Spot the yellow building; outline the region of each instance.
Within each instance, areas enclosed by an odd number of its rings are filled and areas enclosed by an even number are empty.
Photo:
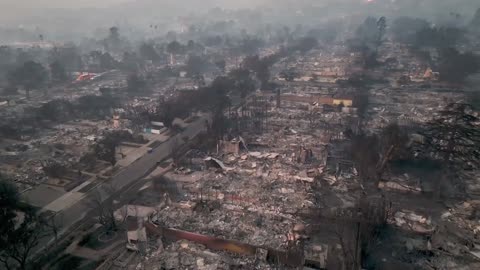
[[[335,98],[333,99],[333,103],[334,105],[338,105],[342,104],[346,107],[350,107],[353,106],[353,99],[349,98]]]

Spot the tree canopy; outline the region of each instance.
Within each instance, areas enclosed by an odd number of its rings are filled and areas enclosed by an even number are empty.
[[[48,59],[50,63],[57,63],[62,66],[65,70],[67,72],[79,71],[83,67],[83,63],[79,49],[73,45],[68,46],[60,47],[54,47],[49,53]]]
[[[352,158],[355,163],[355,166],[363,182],[368,180],[376,182],[380,180],[390,162],[401,157],[401,153],[405,150],[405,147],[408,142],[408,137],[405,131],[400,128],[395,122],[383,128],[379,134],[366,135],[361,133],[353,136],[351,143],[351,150]]]
[[[38,245],[40,238],[44,236],[47,231],[47,225],[44,219],[36,213],[35,209],[21,202],[18,191],[15,186],[2,176],[0,176],[0,220],[3,222],[0,222],[0,261],[6,269],[27,269],[29,262],[30,256],[34,247]]]
[[[385,17],[381,17],[377,20],[376,18],[372,17],[368,17],[357,29],[355,33],[354,43],[356,43],[355,47],[356,46],[362,48],[368,48],[366,49],[377,51],[379,46],[382,44],[384,35],[386,30],[387,22]]]
[[[291,68],[290,69],[280,72],[279,76],[284,79],[288,82],[294,81],[297,76],[298,78],[298,74],[295,69]]]
[[[152,44],[144,43],[142,43],[139,48],[140,56],[145,60],[149,60],[154,62],[158,62],[159,61],[161,57],[160,56],[155,49]]]
[[[28,61],[23,64],[10,72],[8,76],[9,81],[12,85],[17,86],[21,86],[25,88],[27,98],[31,97],[30,96],[30,90],[37,89],[41,88],[49,79],[47,70],[40,64],[36,62],[32,61]]]
[[[478,8],[470,24],[471,28],[475,30],[476,31],[480,31],[479,28],[480,30],[480,8]]]
[[[146,89],[147,91],[147,84],[145,80],[138,75],[136,74],[131,74],[127,79],[127,91],[130,93],[135,93],[144,92]]]
[[[68,76],[64,66],[59,61],[55,61],[49,65],[50,69],[51,77],[52,81],[57,82],[65,82],[68,78]]]
[[[478,129],[479,119],[473,114],[472,105],[460,103],[450,103],[444,109],[440,111],[438,116],[431,121],[424,133],[427,140],[427,150],[432,157],[438,159],[443,160],[445,164],[450,167],[462,164],[479,164],[480,160],[480,130]]]
[[[457,50],[453,48],[448,48],[440,50],[440,62],[438,68],[440,75],[441,80],[450,82],[459,83],[463,82],[468,76],[480,70],[480,58],[471,52],[462,53]]]
[[[182,44],[175,40],[176,41],[173,41],[168,44],[166,49],[168,53],[173,54],[180,54],[184,52],[184,46]]]
[[[394,20],[392,25],[391,30],[395,39],[400,42],[405,43],[414,43],[416,39],[417,32],[421,31],[421,30],[429,28],[430,24],[424,19],[414,18],[404,16],[398,18]]]
[[[453,27],[427,27],[417,31],[415,37],[415,41],[414,46],[424,47],[441,48],[446,48],[455,46],[462,37],[464,33],[461,29]]]
[[[190,55],[188,58],[186,65],[186,69],[189,76],[192,76],[196,74],[200,74],[204,72],[208,67],[209,66],[209,62],[203,57],[196,55]]]

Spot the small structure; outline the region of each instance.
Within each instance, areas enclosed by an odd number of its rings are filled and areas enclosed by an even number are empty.
[[[127,226],[127,249],[135,251],[143,251],[146,247],[147,239],[147,235],[146,230],[144,224],[153,213],[155,213],[155,209],[152,207],[143,206],[139,205],[126,205],[114,212],[116,220],[121,220],[125,219]]]
[[[150,121],[150,127],[144,129],[144,132],[150,134],[161,134],[161,130],[165,127],[163,122]]]
[[[223,163],[223,162],[215,158],[211,157],[204,158],[205,164],[207,167],[208,168],[215,168],[220,169],[223,171],[228,171],[233,169],[228,167]]]
[[[116,129],[120,128],[120,115],[115,114],[117,115],[113,115],[113,128]]]
[[[428,68],[427,68],[423,76],[423,79],[426,80],[438,80],[439,76],[439,73],[437,72],[433,72],[433,71],[430,67]]]
[[[335,97],[333,100],[333,105],[338,105],[336,106],[343,104],[344,107],[352,107],[353,105],[353,98],[345,97]]]
[[[183,120],[179,118],[175,118],[172,122],[172,127],[176,127],[180,129],[184,129],[188,127],[188,124]]]
[[[313,153],[311,149],[308,149],[302,146],[298,152],[297,158],[297,162],[300,163],[304,164],[310,162],[313,157]]]
[[[311,104],[316,103],[321,105],[324,104],[333,105],[335,100],[331,97],[325,96],[304,95],[289,94],[285,94],[280,96],[282,102],[283,101],[298,103],[306,103]]]
[[[217,145],[217,152],[222,152],[228,154],[232,154],[239,155],[239,154],[242,148],[248,151],[245,141],[241,136],[239,136],[229,141],[225,140],[220,140]]]
[[[147,241],[147,236],[145,228],[143,225],[143,221],[142,219],[138,219],[135,217],[128,216],[126,220],[127,230],[127,244],[126,246],[128,250],[137,251],[139,251],[144,248],[142,247]]]

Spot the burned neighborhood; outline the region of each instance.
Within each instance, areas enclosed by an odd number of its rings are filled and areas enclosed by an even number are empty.
[[[388,269],[480,269],[480,5],[475,1],[422,0],[418,1],[350,0],[170,1],[72,1],[39,3],[23,0],[16,5],[0,4],[0,114],[0,269],[166,269],[324,269],[331,270]]]

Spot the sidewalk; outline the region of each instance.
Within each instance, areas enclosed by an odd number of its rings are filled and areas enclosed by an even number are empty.
[[[48,211],[59,212],[69,207],[78,202],[86,196],[88,191],[84,193],[78,191],[92,183],[102,184],[97,177],[110,168],[108,168],[100,172],[97,175],[89,173],[87,174],[92,177],[83,183],[72,190],[62,195],[62,196],[51,202],[42,208],[41,212]],[[122,167],[127,167],[142,157],[147,154],[150,148],[149,145],[155,141],[167,141],[170,137],[160,134],[159,135],[151,136],[152,140],[138,148],[130,151],[126,157],[118,161],[117,164]]]
[[[133,150],[129,151],[125,158],[122,159],[117,162],[117,165],[119,165],[123,167],[127,167],[128,166],[146,154],[147,154],[151,147],[149,147],[150,144],[156,141],[164,142],[168,140],[170,138],[169,137],[162,134],[157,134],[159,135],[150,136],[149,141],[148,143],[141,146]]]

